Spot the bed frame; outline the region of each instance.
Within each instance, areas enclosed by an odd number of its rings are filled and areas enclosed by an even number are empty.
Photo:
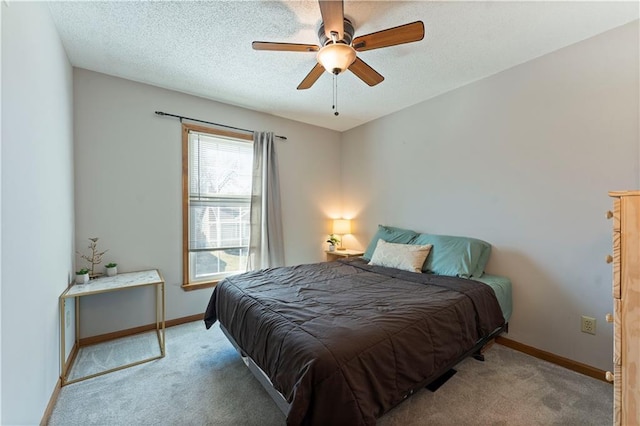
[[[257,364],[243,351],[223,325],[219,322],[220,328],[225,335],[237,351],[248,368],[255,377],[262,385],[281,411],[287,416],[290,408],[290,404],[281,393],[274,388],[269,378]]]
[[[504,332],[508,332],[508,322],[499,327],[486,337],[480,340],[470,349],[461,356],[448,364],[425,381],[418,384],[406,394],[400,402],[404,401],[422,387],[426,387],[433,392],[455,374],[453,367],[465,359],[470,356],[479,361],[484,361],[483,348],[499,335]],[[289,414],[290,405],[282,394],[274,388],[269,378],[257,364],[243,351],[223,325],[219,323],[220,327],[222,331],[237,351],[245,364],[251,372],[261,384],[285,416]]]

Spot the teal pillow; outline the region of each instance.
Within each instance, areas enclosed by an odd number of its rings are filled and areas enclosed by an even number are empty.
[[[363,256],[364,260],[370,261],[379,239],[383,239],[384,241],[392,243],[407,244],[411,243],[419,234],[413,231],[389,226],[378,225],[378,229],[369,244]]]
[[[458,276],[466,278],[475,277],[480,277],[483,273],[490,254],[491,248],[490,244],[473,238],[431,234],[419,234],[411,243],[421,245],[432,244],[432,249],[423,267],[423,271],[440,275],[454,276]]]
[[[491,245],[481,240],[476,240],[483,244],[484,248],[478,260],[478,263],[475,270],[472,275],[473,277],[478,278],[482,277],[483,275],[491,253]]]

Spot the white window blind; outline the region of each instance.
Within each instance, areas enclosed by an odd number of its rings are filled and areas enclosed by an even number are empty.
[[[188,139],[189,163],[189,239],[188,243],[190,278],[191,282],[215,280],[224,276],[245,271],[247,260],[250,226],[250,203],[253,148],[251,142],[243,141],[190,130]]]

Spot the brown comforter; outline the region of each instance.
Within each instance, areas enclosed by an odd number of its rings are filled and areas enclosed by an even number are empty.
[[[504,320],[493,290],[485,284],[465,279],[407,272],[368,265],[359,258],[331,262],[270,269],[233,276],[222,281],[214,290],[205,314],[205,323],[208,329],[218,319],[239,345],[269,377],[274,387],[291,403],[287,425],[374,425],[377,418],[404,399],[416,389],[433,381],[444,368],[470,349],[482,338],[503,324]]]

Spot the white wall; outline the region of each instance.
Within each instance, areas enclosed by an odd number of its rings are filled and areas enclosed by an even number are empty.
[[[2,330],[2,254],[2,226],[0,226],[0,333]],[[0,336],[0,424],[2,421],[2,349],[2,339]],[[0,188],[2,188],[2,154],[1,143],[0,146]],[[0,143],[2,139],[2,102],[0,102]],[[0,5],[0,31],[1,31],[3,11],[5,7],[4,3],[3,5]],[[0,192],[0,224],[2,224],[2,197]],[[0,99],[2,99],[2,84],[0,83]],[[0,81],[2,76],[2,71],[0,67]],[[0,54],[2,49],[0,46]]]
[[[272,131],[289,139],[277,142],[281,182],[286,264],[323,261],[323,244],[329,231],[328,218],[339,214],[340,196],[339,133],[292,121],[82,69],[74,69],[76,238],[76,247],[84,251],[90,237],[99,236],[99,246],[109,250],[103,260],[117,262],[119,272],[159,267],[166,281],[167,320],[204,312],[212,289],[185,292],[180,288],[182,276],[181,253],[182,242],[181,187],[181,128],[178,119],[155,116],[154,111],[161,111],[249,129]],[[150,294],[143,289],[125,294],[112,293],[87,298],[81,306],[83,323],[82,337],[95,335],[151,323],[153,306]]]
[[[604,321],[604,314],[611,311],[611,266],[604,263],[604,255],[611,253],[611,224],[603,215],[612,205],[607,190],[636,189],[640,186],[639,147],[639,88],[638,21],[550,54],[344,133],[342,156],[343,197],[346,214],[357,217],[355,235],[348,244],[365,247],[379,222],[425,232],[477,237],[493,243],[494,248],[487,272],[508,276],[513,280],[514,310],[508,338],[602,369],[611,369],[612,327]],[[597,336],[580,333],[580,318],[582,314],[597,317]]]
[[[2,3],[2,11],[2,192],[2,261],[2,333],[2,424],[36,424],[40,422],[59,375],[59,331],[58,298],[69,282],[73,268],[73,182],[72,71],[46,6],[41,3]]]

